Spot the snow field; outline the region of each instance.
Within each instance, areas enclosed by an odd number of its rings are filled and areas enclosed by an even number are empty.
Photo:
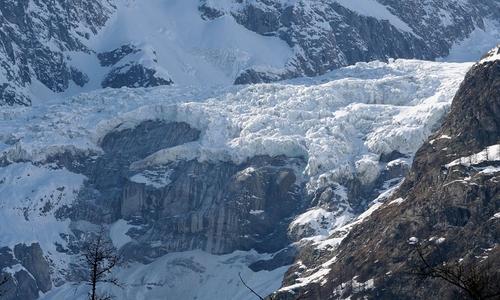
[[[134,127],[143,121],[152,119],[185,122],[202,131],[201,140],[160,151],[132,165],[132,169],[143,164],[157,165],[180,159],[195,159],[212,162],[229,161],[240,163],[255,155],[283,155],[305,159],[306,168],[298,170],[310,194],[340,179],[357,177],[367,185],[376,178],[384,166],[378,162],[378,155],[396,150],[411,156],[445,115],[458,86],[471,63],[450,64],[403,60],[362,63],[315,78],[304,78],[278,83],[249,86],[215,86],[230,85],[241,70],[251,66],[260,71],[285,72],[286,64],[296,51],[277,38],[260,36],[243,28],[228,15],[211,21],[201,20],[197,7],[199,1],[153,0],[146,5],[134,0],[118,0],[116,12],[102,31],[83,42],[96,52],[105,52],[129,43],[145,50],[136,54],[145,65],[157,71],[158,76],[169,77],[180,86],[139,89],[99,90],[101,79],[109,70],[100,66],[95,56],[68,52],[69,64],[89,75],[91,81],[83,88],[72,85],[65,93],[55,94],[35,80],[23,93],[34,95],[34,107],[2,107],[0,114],[0,161],[7,162],[0,170],[0,216],[8,226],[0,227],[1,245],[38,242],[51,261],[54,280],[64,280],[61,274],[72,258],[56,251],[56,244],[67,245],[61,234],[69,233],[70,220],[59,220],[52,214],[60,207],[72,204],[85,177],[43,164],[49,156],[65,151],[82,152],[90,156],[102,153],[99,143],[108,132]],[[252,252],[216,256],[198,251],[168,254],[148,266],[136,263],[117,268],[115,274],[127,289],[102,286],[122,299],[191,299],[255,299],[239,281],[238,272],[262,296],[279,289],[286,266],[271,272],[252,272],[247,266],[253,261],[270,257]],[[309,224],[315,231],[313,238],[320,247],[334,247],[342,238],[326,239],[334,231],[346,231],[380,206],[382,201],[374,201],[367,211],[356,219],[346,206],[343,211],[333,212],[320,208],[310,210],[295,219],[293,225]],[[496,24],[486,21],[486,31],[476,30],[470,38],[452,49],[447,61],[474,61],[500,39]],[[375,1],[339,1],[341,4],[358,13],[387,20],[399,29],[412,33],[408,26]],[[67,283],[42,296],[42,299],[86,299],[86,290]],[[123,219],[110,226],[111,239],[118,248],[132,240],[125,234],[130,227]],[[238,11],[241,4],[226,0],[206,2],[225,11]],[[326,263],[317,273],[298,282],[298,286],[320,279],[330,266]],[[151,183],[146,176],[137,174],[133,180],[159,186],[168,184],[168,173],[162,182]],[[484,153],[454,162],[462,164],[483,162]],[[292,5],[298,0],[280,0],[283,6]],[[317,28],[329,25],[317,20]],[[482,172],[498,172],[492,166]],[[340,186],[336,193],[346,199]],[[498,59],[498,54],[487,59]],[[6,74],[0,73],[0,81]]]
[[[216,84],[231,85],[241,70],[245,69],[251,66],[259,66],[264,69],[283,69],[292,55],[291,51],[285,42],[275,37],[264,37],[248,30],[239,24],[229,15],[213,20],[203,20],[198,10],[199,1],[189,0],[169,0],[165,1],[153,0],[146,5],[130,0],[116,0],[117,9],[102,31],[87,41],[81,41],[97,52],[109,51],[129,43],[139,45],[156,50],[157,63],[154,68],[159,72],[171,77],[176,84],[183,85],[211,85]],[[217,5],[229,6],[228,0]]]
[[[231,254],[218,256],[209,254],[200,250],[177,253],[170,253],[158,259],[153,264],[130,263],[115,269],[112,275],[123,285],[123,289],[107,284],[102,284],[98,287],[100,292],[108,292],[114,295],[119,299],[151,300],[168,299],[211,299],[230,300],[234,299],[253,300],[256,296],[245,288],[239,277],[239,273],[244,281],[258,293],[264,296],[269,294],[279,288],[284,273],[288,267],[283,267],[270,271],[264,271],[254,272],[248,268],[249,264],[259,259],[269,259],[269,255],[258,254],[254,251],[244,252],[238,251]],[[62,300],[71,299],[80,300],[87,299],[87,292],[89,288],[82,285],[78,286],[67,283],[62,286],[54,289],[39,299],[44,300]]]
[[[463,165],[468,167],[490,161],[500,161],[500,145],[493,145],[486,147],[483,151],[471,155],[466,157],[462,157],[455,160],[444,166],[448,168],[458,165]],[[440,138],[446,138],[445,136]]]

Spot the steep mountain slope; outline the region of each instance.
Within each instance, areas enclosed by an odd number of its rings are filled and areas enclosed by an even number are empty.
[[[467,48],[466,53],[482,53],[497,43],[500,35],[496,29],[500,21],[500,5],[495,1],[433,1],[415,0],[402,2],[382,0],[376,1],[244,1],[156,0],[143,3],[132,0],[52,1],[36,0],[0,1],[0,41],[0,105],[25,105],[107,87],[145,87],[174,84],[183,85],[224,85],[266,82],[299,77],[322,75],[329,71],[361,61],[386,60],[390,58],[415,58],[432,60],[465,51],[453,51],[456,47]],[[464,59],[459,55],[453,55],[452,59]]]
[[[104,26],[111,12],[111,5],[103,1],[37,1],[0,1],[0,25],[1,29],[0,36],[1,43],[0,104],[22,104],[26,105],[31,103],[32,93],[37,91],[28,89],[35,84],[35,82],[56,93],[67,90],[71,82],[79,86],[84,86],[89,80],[88,76],[70,64],[64,52],[92,52],[81,42],[81,38],[88,38]]]
[[[499,218],[500,196],[498,187],[500,152],[499,88],[500,84],[500,47],[496,47],[485,55],[467,74],[442,125],[423,145],[416,153],[410,173],[401,185],[380,208],[353,227],[336,250],[313,247],[301,253],[292,269],[288,271],[279,299],[293,299],[304,292],[314,299],[332,299],[350,297],[357,300],[366,297],[370,299],[454,299],[453,287],[437,277],[422,281],[418,276],[411,274],[422,261],[417,254],[416,244],[420,246],[423,257],[431,264],[462,267],[462,276],[472,265],[481,275],[488,267],[492,270],[498,269],[500,222]]]
[[[453,45],[464,40],[476,30],[485,30],[485,23],[499,19],[500,6],[494,2],[422,1],[326,1],[257,1],[253,2],[227,1],[221,3],[207,0],[201,7],[207,18],[229,14],[245,27],[260,34],[278,37],[286,42],[292,49],[294,56],[288,63],[287,72],[279,77],[316,76],[322,74],[326,71],[334,69],[361,61],[385,60],[390,57],[395,58],[412,58],[433,60],[438,57],[447,56]],[[270,81],[269,74],[252,66],[236,79],[236,83]]]
[[[32,287],[28,289],[20,285],[11,288],[12,293],[20,293],[24,299],[34,299],[52,285],[45,299],[62,299],[75,292],[72,283],[78,280],[78,257],[82,246],[101,223],[107,224],[114,245],[124,251],[125,263],[115,271],[128,290],[111,289],[114,294],[158,297],[163,293],[182,296],[187,288],[192,297],[230,299],[236,291],[244,296],[246,291],[235,275],[237,269],[259,286],[259,293],[269,293],[279,286],[283,274],[299,250],[309,243],[323,239],[366,209],[370,201],[399,182],[407,172],[414,152],[439,124],[449,108],[451,99],[470,64],[399,60],[387,62],[360,63],[317,78],[248,86],[210,87],[169,87],[106,89],[29,107],[4,107],[1,114],[0,157],[0,215],[5,222],[16,226],[0,227],[0,238],[5,260],[0,262],[5,276],[12,276]],[[226,290],[212,289],[217,278],[226,282]],[[157,271],[174,265],[177,276]],[[85,295],[85,287],[79,287],[78,297]],[[32,253],[34,265],[25,260]]]

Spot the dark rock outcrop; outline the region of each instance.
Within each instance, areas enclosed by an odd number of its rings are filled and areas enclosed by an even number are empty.
[[[7,278],[7,281],[2,285],[0,290],[2,299],[24,299],[29,300],[38,298],[39,292],[46,293],[52,288],[52,284],[50,276],[49,265],[45,258],[39,243],[34,243],[29,246],[23,244],[19,244],[14,247],[14,251],[7,247],[0,248],[0,268],[3,272],[0,278]]]
[[[151,87],[163,85],[169,85],[174,83],[171,79],[165,79],[160,77],[156,77],[157,72],[153,69],[149,69],[139,64],[127,64],[120,67],[113,68],[106,76],[103,80],[101,84],[103,88],[109,87],[113,88],[130,87],[128,88],[147,87]]]
[[[97,56],[100,62],[101,66],[108,67],[112,66],[116,64],[121,60],[127,56],[127,55],[134,54],[141,51],[132,45],[128,44],[129,45],[124,45],[112,51],[101,53],[100,52]]]
[[[193,141],[198,139],[200,132],[185,123],[167,123],[160,121],[146,121],[133,128],[109,133],[103,139],[100,144],[104,151],[102,155],[70,153],[65,153],[49,158],[47,162],[55,162],[60,167],[65,167],[73,172],[86,175],[88,179],[85,184],[85,188],[80,191],[78,205],[71,209],[64,207],[55,214],[59,219],[70,217],[74,220],[85,220],[99,224],[111,222],[119,218],[121,214],[120,205],[124,186],[128,178],[134,174],[129,168],[131,164],[160,150]]]
[[[150,87],[174,84],[170,77],[164,78],[159,75],[157,71],[138,62],[136,58],[132,57],[135,54],[146,57],[152,65],[157,65],[156,53],[153,49],[148,54],[146,49],[142,49],[130,44],[128,44],[111,51],[97,54],[97,56],[102,67],[111,67],[111,69],[101,82],[101,86],[104,88],[108,87],[115,88],[127,87],[131,88],[144,87]]]
[[[95,223],[111,223],[119,219],[124,219],[138,226],[128,233],[134,240],[125,250],[129,259],[152,259],[169,252],[199,249],[218,254],[254,249],[263,252],[277,252],[289,244],[286,220],[294,216],[302,206],[300,184],[296,180],[295,167],[305,163],[297,158],[257,156],[239,165],[229,162],[210,163],[193,160],[178,160],[157,164],[136,164],[141,160],[160,150],[167,149],[195,141],[199,138],[200,132],[183,123],[167,123],[159,121],[146,121],[133,128],[107,134],[100,143],[105,154],[92,157],[80,157],[70,153],[63,153],[48,160],[77,173],[85,174],[88,178],[74,206],[60,208],[55,215],[60,219],[70,217],[73,221],[85,220]]]
[[[261,252],[276,252],[289,244],[286,234],[287,223],[283,221],[293,216],[300,207],[300,194],[294,171],[286,166],[278,167],[271,164],[276,158],[264,157],[256,157],[247,163],[236,165],[230,162],[215,164],[190,161],[167,165],[172,171],[169,185],[162,188],[153,189],[145,184],[128,183],[125,188],[122,207],[123,217],[137,220],[149,224],[138,240],[141,245],[153,244],[157,241],[162,241],[162,245],[155,250],[157,256],[167,252],[198,249],[217,254],[229,253],[238,250],[249,250],[253,248]]]
[[[294,295],[285,292],[277,295],[277,299],[291,299],[304,293],[315,299],[328,299],[343,297],[377,299],[454,299],[453,287],[435,278],[422,281],[419,277],[410,274],[421,261],[417,255],[415,245],[418,240],[424,254],[433,263],[452,263],[459,261],[466,270],[468,266],[479,267],[487,264],[497,270],[500,252],[497,247],[500,242],[500,219],[498,215],[500,206],[499,171],[499,155],[494,150],[500,139],[500,99],[498,92],[500,85],[500,60],[486,59],[476,64],[468,73],[454,99],[451,110],[441,126],[424,144],[417,152],[410,173],[402,184],[387,202],[364,221],[354,227],[336,250],[322,250],[311,247],[299,254],[296,265],[289,270],[284,281],[284,286],[296,283],[297,276],[306,277],[322,269],[321,264],[335,257],[335,261],[328,264],[327,275],[314,282],[297,289]],[[488,54],[497,56],[498,47]]]

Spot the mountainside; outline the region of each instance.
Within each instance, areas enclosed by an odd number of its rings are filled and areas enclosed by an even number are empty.
[[[500,2],[479,0],[340,1],[286,0],[244,1],[175,0],[7,1],[0,1],[0,217],[7,226],[0,226],[0,294],[3,299],[86,299],[89,287],[80,283],[85,270],[80,259],[86,244],[103,228],[105,236],[124,256],[111,274],[124,288],[104,282],[97,289],[122,299],[255,299],[240,277],[259,294],[274,299],[331,299],[340,298],[421,299],[451,297],[454,288],[436,279],[426,280],[411,274],[424,257],[434,265],[496,267],[498,221],[497,178],[500,158],[498,88],[499,47],[492,50],[477,63],[468,62],[500,42]]]
[[[189,288],[190,297],[229,299],[237,292],[244,299],[253,297],[238,281],[237,269],[264,295],[277,289],[288,266],[306,245],[326,238],[365,210],[372,200],[392,188],[408,173],[414,152],[440,123],[449,108],[451,99],[470,64],[399,60],[387,62],[362,63],[330,73],[322,77],[270,84],[221,87],[170,87],[106,89],[29,107],[5,107],[1,114],[0,213],[4,222],[16,226],[0,227],[0,239],[6,261],[1,261],[4,274],[30,285],[30,290],[19,285],[8,290],[32,300],[51,287],[44,299],[64,299],[68,293],[74,293],[72,282],[78,281],[78,259],[83,244],[90,239],[99,224],[106,223],[112,243],[123,252],[125,261],[116,271],[126,290],[108,288],[116,295],[139,295],[159,299],[161,294],[185,296]],[[224,290],[210,288],[217,280],[226,282]],[[175,265],[175,274],[153,271]],[[15,249],[42,249],[35,255],[30,255]],[[39,270],[22,259],[31,256]],[[85,287],[80,287],[75,298],[85,296]],[[185,280],[195,284],[188,287]]]
[[[402,2],[385,0],[371,1],[244,1],[157,0],[142,3],[131,0],[56,1],[22,0],[0,2],[0,39],[3,45],[0,49],[0,105],[27,105],[101,88],[142,87],[177,84],[184,85],[242,84],[274,81],[298,77],[322,75],[329,71],[358,62],[399,58],[434,59],[451,55],[449,59],[463,59],[464,55],[477,57],[497,42],[500,35],[496,29],[500,21],[500,4],[495,1],[431,1],[415,0]]]
[[[498,269],[499,255],[498,251],[500,223],[499,218],[500,196],[498,187],[500,152],[499,90],[500,86],[500,47],[496,47],[485,55],[467,74],[454,99],[449,113],[438,130],[429,137],[416,153],[410,173],[401,185],[383,205],[354,226],[336,249],[327,249],[316,246],[304,251],[299,255],[295,264],[287,273],[278,299],[293,299],[304,293],[315,299],[333,299],[340,298],[361,299],[365,296],[369,299],[455,299],[458,288],[437,277],[424,280],[413,274],[423,262],[418,255],[418,248],[429,264],[438,267],[446,265],[457,272],[452,274],[467,284],[466,279],[471,269],[478,274],[489,274],[494,286],[480,286],[483,293],[499,291],[497,273],[489,271]]]

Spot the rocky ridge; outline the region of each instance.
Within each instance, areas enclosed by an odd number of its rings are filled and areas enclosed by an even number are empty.
[[[138,55],[130,59],[130,54],[149,50],[127,45],[99,54],[93,49],[86,45],[89,39],[105,27],[106,23],[116,11],[117,7],[112,0],[74,1],[24,1],[1,1],[0,6],[0,25],[2,29],[0,36],[3,46],[1,50],[0,105],[31,105],[32,88],[37,81],[55,94],[64,92],[72,85],[82,88],[87,85],[93,75],[81,71],[79,58],[73,58],[74,53],[81,53],[90,57],[97,56],[102,66],[110,69],[102,80],[101,87],[143,87],[172,84],[171,79],[158,76],[151,66],[155,64],[154,53],[150,56],[152,61],[142,59],[144,55]],[[111,61],[110,56],[116,57]]]
[[[500,130],[498,89],[500,84],[499,46],[485,55],[467,74],[453,101],[450,113],[446,117],[442,125],[423,145],[416,154],[410,173],[399,187],[383,205],[353,227],[338,247],[310,247],[299,254],[295,264],[286,274],[281,291],[271,299],[294,299],[301,295],[317,299],[342,299],[348,297],[352,299],[454,299],[456,290],[439,279],[434,278],[423,280],[411,273],[420,262],[415,245],[420,245],[423,253],[431,263],[441,264],[445,262],[451,265],[458,260],[465,269],[469,266],[497,268],[500,223],[499,218],[500,196],[498,187],[500,154],[499,150]],[[332,241],[339,236],[331,236]]]

